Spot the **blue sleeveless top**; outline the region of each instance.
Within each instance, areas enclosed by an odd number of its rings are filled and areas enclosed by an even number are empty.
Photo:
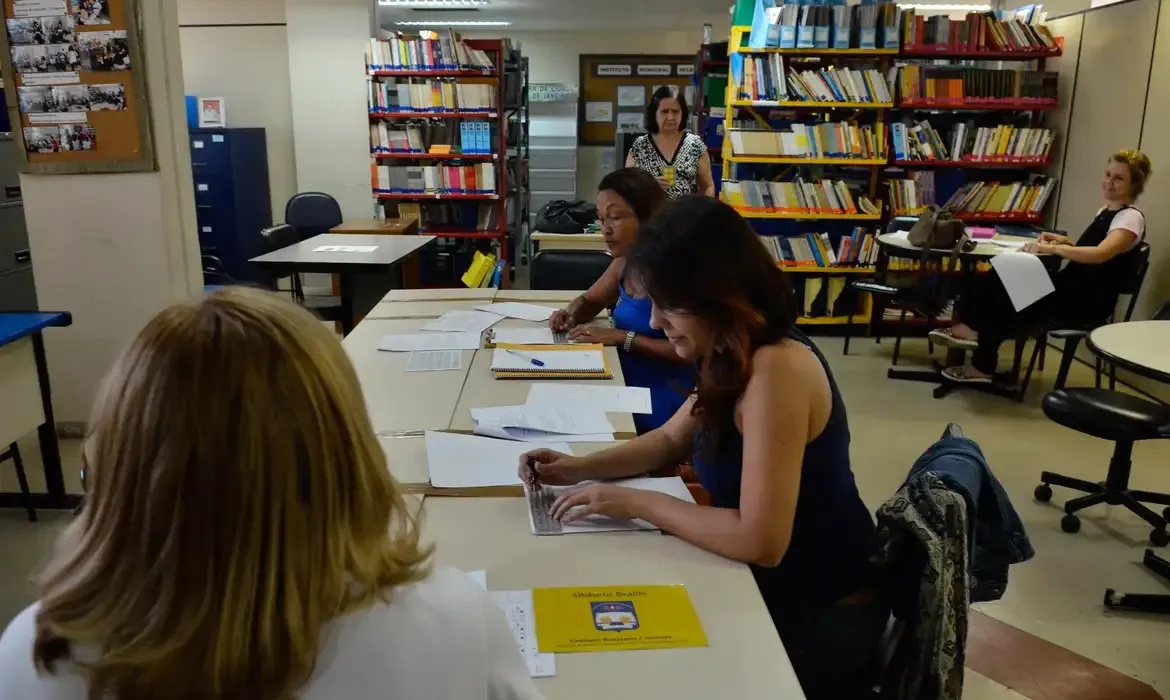
[[[694,387],[694,368],[688,365],[674,363],[633,353],[619,352],[621,365],[626,385],[645,387],[650,390],[652,403],[652,414],[634,414],[633,418],[639,434],[658,428],[673,416],[686,400]],[[615,328],[636,333],[650,338],[665,339],[664,332],[649,327],[652,302],[649,298],[634,298],[625,291],[623,275],[619,281],[619,300],[612,314]]]
[[[757,585],[778,627],[796,613],[831,604],[860,589],[867,581],[875,531],[873,519],[860,497],[850,466],[850,436],[845,407],[827,361],[811,340],[795,329],[789,338],[806,346],[816,354],[828,377],[832,394],[831,414],[821,434],[806,446],[803,457],[799,491],[790,544],[781,563],[775,568],[751,566]],[[743,457],[743,437],[738,432],[725,437],[718,453],[708,454],[701,431],[697,437],[693,468],[715,507],[739,508]]]

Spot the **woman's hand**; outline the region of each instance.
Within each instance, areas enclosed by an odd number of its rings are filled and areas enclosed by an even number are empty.
[[[1070,239],[1063,235],[1047,232],[1043,232],[1039,235],[1038,242],[1041,243],[1047,243],[1055,245],[1072,245]]]
[[[656,176],[655,179],[664,190],[668,190],[671,184],[665,177],[661,176]]]
[[[608,346],[621,346],[625,341],[628,331],[610,328],[601,328],[583,325],[579,325],[572,329],[567,336],[570,341],[578,343],[600,344]]]
[[[546,449],[537,449],[520,456],[518,475],[522,482],[530,486],[538,484],[559,485],[571,485],[589,479],[580,458]]]
[[[1023,252],[1038,254],[1054,254],[1059,245],[1036,241],[1033,241],[1026,244],[1022,249]]]
[[[553,312],[548,321],[550,329],[556,331],[568,331],[572,326],[572,318],[566,309],[560,309]]]
[[[554,503],[551,510],[552,517],[563,522],[572,522],[590,515],[598,515],[610,518],[627,520],[637,518],[640,506],[652,493],[631,488],[602,483],[595,483],[571,490],[561,495]]]

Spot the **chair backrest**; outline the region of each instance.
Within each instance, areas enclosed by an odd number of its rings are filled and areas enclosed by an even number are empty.
[[[535,290],[586,290],[599,279],[612,262],[612,258],[607,252],[592,250],[575,251],[571,250],[539,251],[532,261],[530,279],[530,287]]]
[[[1123,320],[1127,321],[1131,320],[1132,314],[1149,268],[1149,261],[1151,250],[1150,245],[1143,240],[1138,246],[1134,253],[1123,287],[1119,293],[1130,297]]]
[[[287,203],[285,213],[285,223],[297,229],[298,240],[303,240],[326,232],[344,222],[339,203],[330,194],[319,192],[307,192],[294,195]]]
[[[301,240],[295,227],[288,224],[280,224],[260,230],[260,243],[258,255],[263,255],[293,245]]]

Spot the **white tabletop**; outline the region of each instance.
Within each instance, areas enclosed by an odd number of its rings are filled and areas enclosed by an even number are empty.
[[[678,700],[684,698],[779,698],[800,700],[804,697],[751,573],[745,565],[725,560],[674,538],[656,533],[612,533],[537,537],[530,532],[523,498],[425,498],[423,540],[436,543],[437,564],[466,570],[486,570],[489,589],[499,590],[570,586],[685,584],[709,642],[709,647],[647,651],[557,654],[555,677],[535,680],[545,697],[561,700],[593,700],[598,697],[638,700]]]
[[[367,234],[326,234],[318,235],[270,253],[251,259],[252,263],[284,264],[373,265],[393,265],[434,240],[434,236],[417,235]],[[320,246],[376,246],[375,250],[368,252],[314,252]]]
[[[453,310],[474,310],[478,306],[493,302],[489,300],[433,300],[380,302],[364,317],[368,319],[433,319]]]
[[[534,302],[550,302],[565,305],[583,294],[585,290],[520,290],[507,289],[499,290],[494,300],[500,302],[507,301]]]
[[[487,288],[437,288],[415,289],[398,289],[392,290],[383,298],[381,302],[436,301],[470,301],[489,302],[495,298],[499,290],[493,287]]]
[[[997,246],[985,239],[973,239],[976,243],[973,250],[960,252],[960,257],[973,258],[991,258],[1010,249]],[[906,251],[920,252],[921,248],[910,244],[906,236],[893,233],[886,233],[878,236],[878,242],[882,245]],[[1031,238],[1005,235],[997,235],[990,239],[1011,243],[1026,243],[1036,240]],[[950,249],[931,249],[938,253],[951,253]]]
[[[1111,324],[1095,329],[1089,336],[1089,347],[1095,352],[1138,374],[1161,381],[1170,383],[1170,321],[1147,320]]]

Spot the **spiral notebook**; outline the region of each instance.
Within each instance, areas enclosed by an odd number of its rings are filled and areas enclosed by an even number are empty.
[[[498,343],[493,353],[491,368],[497,379],[612,379],[613,374],[604,354],[602,345],[573,345],[559,346]],[[543,366],[535,366],[527,358],[538,360]],[[522,356],[507,352],[511,350],[524,354]]]

